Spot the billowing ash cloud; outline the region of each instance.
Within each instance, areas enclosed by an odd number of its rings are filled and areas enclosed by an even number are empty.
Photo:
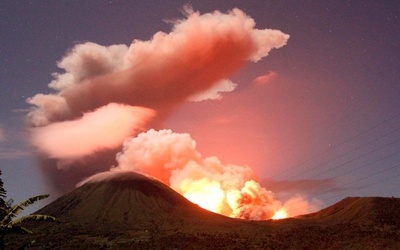
[[[220,83],[247,61],[257,61],[268,54],[271,49],[284,46],[289,36],[277,30],[262,30],[256,29],[254,20],[247,16],[241,10],[235,9],[227,14],[217,12],[201,15],[196,12],[189,14],[186,19],[176,22],[169,34],[161,32],[156,33],[150,41],[142,41],[136,40],[128,47],[124,45],[114,45],[106,47],[92,43],[78,44],[58,63],[59,68],[66,70],[64,74],[54,74],[55,79],[48,85],[59,93],[47,95],[39,94],[29,99],[29,103],[38,107],[27,116],[32,126],[42,126],[57,121],[69,120],[80,116],[84,112],[91,111],[112,102],[152,108],[162,113],[170,111],[171,108],[192,96],[201,93],[207,93],[213,98],[218,95],[214,92],[208,92],[216,85],[215,92],[230,91],[234,89],[233,84]],[[202,99],[209,99],[203,95]]]
[[[198,197],[203,191],[200,187],[206,187],[206,195],[216,195],[214,206],[222,207],[221,213],[243,218],[270,218],[280,205],[271,192],[264,189],[254,180],[253,173],[249,167],[223,164],[215,157],[203,158],[195,148],[195,142],[186,134],[176,134],[168,130],[152,130],[162,128],[162,123],[175,108],[186,101],[200,101],[222,98],[221,93],[233,91],[237,85],[227,79],[247,61],[255,62],[268,55],[271,49],[285,46],[289,36],[278,30],[256,29],[254,21],[237,8],[226,14],[217,11],[202,15],[197,12],[188,11],[186,18],[175,22],[170,33],[157,32],[149,41],[134,40],[130,46],[122,45],[102,46],[91,42],[75,45],[57,65],[66,72],[53,74],[54,79],[49,85],[55,92],[51,94],[37,94],[26,101],[36,107],[28,114],[28,120],[31,143],[40,153],[42,168],[52,184],[60,191],[66,191],[79,181],[98,172],[109,170],[111,165],[115,165],[114,169],[143,172],[161,180],[187,197]],[[123,150],[115,159],[115,155],[123,145]]]

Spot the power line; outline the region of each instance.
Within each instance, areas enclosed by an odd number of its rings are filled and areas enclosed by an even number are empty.
[[[362,186],[354,189],[350,191],[345,193],[345,194],[347,193],[354,192],[354,190],[359,190],[376,185],[381,183],[386,182],[389,180],[399,177],[400,177],[400,174],[392,176],[391,176],[382,180],[377,181],[368,185]],[[343,192],[342,194],[331,197],[324,199],[322,200],[324,201],[331,200],[340,196],[343,196]]]
[[[332,170],[337,168],[342,167],[355,160],[363,157],[377,151],[395,144],[400,141],[400,138],[390,143],[374,149],[348,161],[338,166],[329,169],[322,173],[318,173],[312,177],[316,177],[324,174]],[[335,191],[340,188],[345,187],[360,181],[367,179],[371,177],[393,169],[399,167],[400,165],[396,165],[389,168],[376,172],[372,173],[372,174],[358,179],[349,183],[344,184],[328,190],[316,195],[321,195],[330,192]],[[345,175],[378,162],[385,160],[399,153],[400,151],[395,152],[390,154],[386,156],[363,165],[359,167],[350,169],[350,170],[345,172],[340,175],[335,176],[334,178],[338,178]],[[364,188],[375,185],[384,181],[398,177],[400,175],[396,175],[385,179],[368,185],[361,187]],[[391,134],[400,128],[397,128],[372,141],[374,142]],[[296,192],[287,195],[283,197],[280,197],[280,200],[290,196],[293,196]],[[361,148],[371,143],[371,142],[358,147],[357,149]],[[297,192],[303,190],[308,188],[301,188],[303,189],[297,190]],[[349,154],[348,153],[355,150],[352,150],[345,153],[345,154]],[[298,185],[299,184],[295,184],[290,186],[291,187]],[[326,200],[333,199],[331,198],[325,199]],[[359,188],[355,190],[362,189]],[[333,197],[334,198],[337,196]]]
[[[327,161],[323,162],[319,165],[316,165],[316,166],[312,168],[308,168],[308,169],[301,173],[301,175],[304,175],[304,173],[310,172],[310,171],[320,167],[320,165],[323,165],[332,162],[345,155],[347,155],[362,148],[371,144],[399,130],[400,130],[400,127],[397,127],[397,128],[384,135],[380,137],[378,137],[373,140],[352,149],[343,153],[340,155]],[[352,160],[350,161],[356,160],[364,156],[379,150],[383,148],[391,145],[399,141],[400,141],[400,139],[388,144],[384,145],[376,149],[370,151],[361,155],[360,155]],[[323,174],[324,174],[332,170],[334,168],[329,168],[329,169],[322,173]],[[337,166],[336,165],[335,170],[339,167],[346,164],[342,164],[342,165]],[[291,178],[296,177],[300,175],[295,175]],[[319,175],[311,177],[311,178],[316,177]],[[350,162],[345,162],[348,163]]]
[[[318,173],[308,178],[310,179],[318,177],[329,172],[333,170],[336,170],[343,167],[356,160],[360,159],[365,156],[378,151],[384,148],[392,145],[400,141],[400,139],[397,139],[397,140],[365,153],[356,157],[337,166],[330,168],[322,173]],[[400,152],[400,150],[396,152],[391,154],[383,158],[374,161],[360,167],[353,169],[338,176],[333,177],[337,178],[345,175],[361,168],[363,168],[379,161],[384,160]],[[295,183],[291,185],[287,188],[294,187],[295,187],[299,185],[299,183]],[[309,188],[307,188],[303,188],[297,191],[301,191],[307,189]],[[316,184],[312,185],[310,186],[316,186],[314,185]],[[288,196],[287,194],[285,197]]]
[[[276,177],[293,169],[297,168],[302,165],[312,160],[317,158],[326,153],[331,151],[336,148],[343,145],[360,136],[365,134],[382,125],[400,116],[400,113],[397,113],[397,114],[363,131],[333,146],[328,149],[321,152],[287,169],[278,174],[275,175],[270,178],[272,178]],[[274,185],[267,187],[269,190]]]
[[[362,168],[364,168],[368,166],[383,160],[385,160],[399,153],[400,153],[400,151],[397,151],[384,157],[373,161],[368,163],[369,164],[361,165],[360,167],[354,168],[349,171],[343,173],[340,175],[334,177],[337,178],[338,178],[346,175]],[[280,198],[283,199],[290,196],[294,194],[294,193],[286,195],[282,197]],[[332,191],[338,188],[332,188],[334,189],[329,189],[329,190],[322,193],[320,194],[323,194],[327,192]],[[299,191],[303,190],[305,189],[301,189]],[[398,141],[400,141],[399,139]]]
[[[358,182],[388,171],[400,167],[400,163],[389,168],[376,172],[372,174],[355,180],[351,182],[346,184],[323,192],[319,194],[319,195],[327,193],[332,191],[336,191],[339,188],[345,187]],[[358,188],[355,190],[359,190],[361,189],[379,184],[385,181],[399,177],[400,177],[400,174],[392,176],[391,176],[382,180],[377,181],[367,185]],[[324,199],[318,199],[321,201],[326,201],[331,200],[340,196],[344,196],[342,192],[340,195],[338,195]],[[291,210],[289,209],[295,207],[295,205],[303,201],[299,201],[291,204],[290,206],[286,207],[286,209]],[[354,190],[350,191],[345,193],[353,192]],[[305,205],[303,204],[303,206],[307,206]]]
[[[290,146],[292,147],[287,147],[287,145],[301,138],[303,136],[298,136],[296,137],[291,139],[285,142],[282,146],[277,149],[279,153],[277,154],[281,154],[294,146],[297,146],[297,144]],[[328,129],[334,125],[337,124],[342,121],[348,119],[348,115],[346,115],[341,118],[342,119],[337,119],[337,120],[331,123],[329,123],[327,127],[323,129],[321,129],[317,132],[321,132]],[[311,132],[305,133],[309,135],[302,140],[308,140],[314,136],[315,136],[315,131]],[[291,170],[292,169],[287,169],[271,177],[273,178],[277,176],[281,175]],[[353,106],[350,105],[340,112],[336,112],[338,113],[334,116],[337,116],[337,114],[346,112],[348,110]],[[364,108],[363,106],[359,106],[354,112],[356,113]],[[354,116],[349,117],[354,120],[355,116]],[[286,150],[282,151],[283,147],[284,149],[286,146]],[[276,157],[277,153],[275,156]]]
[[[355,180],[351,182],[347,183],[344,185],[339,186],[339,188],[341,187],[345,187],[360,181],[367,179],[371,177],[382,173],[393,169],[396,168],[400,167],[400,163],[389,168],[376,172],[372,174]],[[327,190],[319,194],[319,195],[334,191],[338,188],[333,188],[328,190]]]

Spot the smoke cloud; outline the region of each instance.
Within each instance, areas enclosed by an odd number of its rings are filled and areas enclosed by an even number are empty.
[[[267,83],[273,79],[275,76],[276,78],[277,73],[275,72],[271,71],[263,75],[259,76],[253,80],[253,83],[257,86],[263,85]]]
[[[57,65],[66,72],[62,74],[57,73],[53,74],[55,79],[48,85],[59,93],[46,95],[40,94],[28,99],[28,103],[38,106],[27,116],[32,126],[40,126],[53,122],[71,119],[81,116],[82,113],[94,110],[109,103],[122,103],[133,106],[143,106],[157,110],[159,115],[166,114],[176,105],[197,94],[202,93],[202,99],[214,99],[220,97],[216,93],[233,90],[235,85],[224,80],[243,65],[247,61],[257,61],[268,54],[271,49],[281,47],[285,45],[289,36],[278,30],[267,29],[263,30],[256,29],[254,20],[246,15],[239,9],[235,9],[227,14],[216,12],[201,15],[197,12],[189,13],[186,19],[175,22],[171,32],[167,34],[162,32],[156,33],[150,41],[142,41],[136,40],[128,47],[124,45],[114,45],[106,47],[90,42],[76,45]],[[204,97],[205,93],[209,93],[209,97]]]
[[[284,204],[275,197],[274,193],[264,188],[254,180],[255,176],[250,167],[230,164],[224,164],[216,157],[204,157],[196,150],[196,142],[187,134],[174,133],[170,130],[163,130],[157,131],[152,129],[124,142],[123,151],[117,155],[118,165],[112,168],[109,172],[94,176],[81,183],[101,181],[112,177],[116,173],[127,171],[139,172],[160,180],[193,202],[207,209],[227,216],[245,219],[260,220],[271,219],[277,211],[284,210],[287,216],[295,216],[305,212],[314,211],[315,206],[302,197],[295,197],[289,200]],[[295,209],[300,206],[301,210]]]
[[[151,118],[155,115],[155,111],[145,108],[111,103],[92,112],[84,114],[81,118],[72,121],[56,122],[46,126],[29,129],[32,135],[31,140],[31,144],[35,146],[50,157],[66,159],[74,159],[92,154],[97,151],[118,148],[126,138],[143,130],[143,128]]]
[[[205,158],[196,150],[196,142],[187,134],[174,133],[170,130],[162,130],[158,131],[151,129],[125,141],[122,152],[116,155],[118,165],[111,170],[110,174],[112,175],[114,171],[133,171],[154,177],[165,183],[175,190],[196,202],[206,201],[208,205],[208,209],[222,213],[222,210],[228,216],[232,214],[233,210],[228,202],[228,196],[233,196],[241,193],[241,189],[245,186],[246,181],[250,180],[254,174],[252,170],[246,166],[239,166],[230,164],[226,165],[222,164],[217,157],[209,157]],[[242,206],[241,201],[237,201],[236,207]],[[91,178],[90,181],[96,181],[96,178]]]
[[[237,86],[238,85],[234,83],[229,80],[223,80],[219,82],[212,86],[208,89],[202,92],[197,93],[191,96],[187,99],[188,101],[197,102],[203,101],[206,100],[217,100],[222,98],[222,94],[220,93],[226,92],[230,92],[234,90]]]
[[[35,106],[27,116],[31,143],[40,153],[43,171],[57,191],[66,192],[82,179],[92,176],[88,181],[98,181],[116,172],[137,171],[162,181],[189,199],[210,210],[233,217],[249,219],[269,219],[285,205],[276,199],[272,192],[261,187],[250,167],[223,163],[216,157],[204,157],[196,150],[196,142],[187,134],[179,134],[162,128],[164,120],[180,105],[187,101],[196,102],[221,99],[222,93],[232,91],[238,86],[227,78],[248,61],[255,62],[268,55],[271,50],[284,46],[290,36],[278,30],[256,29],[254,20],[238,9],[225,13],[217,12],[203,14],[187,9],[186,18],[174,22],[171,33],[158,32],[148,41],[134,40],[129,46],[123,45],[102,46],[91,42],[75,45],[57,65],[65,73],[53,73],[54,80],[48,85],[54,92],[50,94],[38,94],[28,99],[28,103]],[[275,75],[269,73],[256,79],[255,84],[263,84]],[[102,171],[108,171],[99,175],[91,176]]]

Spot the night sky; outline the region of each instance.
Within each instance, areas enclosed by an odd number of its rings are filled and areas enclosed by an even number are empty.
[[[0,167],[3,172],[2,178],[9,197],[19,201],[34,195],[52,192],[38,167],[37,157],[27,141],[25,127],[26,115],[32,107],[25,100],[39,93],[51,93],[47,84],[52,82],[52,72],[60,72],[56,64],[74,45],[89,41],[102,45],[123,44],[129,45],[134,39],[149,40],[157,31],[170,32],[172,26],[170,20],[183,19],[182,8],[188,2],[196,12],[205,13],[217,10],[225,12],[237,7],[254,19],[258,28],[276,29],[290,35],[287,45],[270,53],[267,57],[256,63],[249,62],[229,79],[238,84],[236,91],[224,94],[222,100],[184,103],[161,126],[180,133],[189,133],[196,142],[198,150],[205,156],[218,156],[223,162],[248,165],[257,173],[260,182],[283,200],[297,193],[318,199],[327,206],[348,196],[400,196],[400,73],[398,61],[400,57],[400,2],[395,1],[159,1],[0,1]]]

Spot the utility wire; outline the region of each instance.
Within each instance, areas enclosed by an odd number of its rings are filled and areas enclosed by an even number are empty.
[[[367,152],[341,164],[337,166],[328,169],[321,173],[318,173],[308,178],[308,179],[312,179],[320,176],[329,172],[333,170],[337,170],[349,164],[350,163],[362,158],[363,157],[371,154],[396,143],[400,142],[400,138],[388,144],[384,145],[380,147]],[[342,174],[338,176],[333,177],[337,178],[345,175],[361,168],[368,166],[381,160],[387,159],[388,158],[400,152],[400,150],[396,152],[391,154],[383,158],[374,161],[360,167],[358,167]],[[286,187],[289,188],[295,187],[299,185],[299,183],[295,183]],[[297,191],[300,191],[305,190],[311,188],[309,187],[305,188],[302,188]],[[315,184],[310,187],[317,185]],[[288,196],[287,194],[285,197]],[[294,193],[290,194],[293,195],[293,194]]]
[[[320,168],[320,166],[335,161],[344,156],[354,152],[377,141],[378,141],[383,138],[394,133],[395,132],[400,130],[400,127],[398,127],[388,133],[376,138],[373,140],[354,148],[339,155],[327,161],[320,163],[320,165],[317,165],[311,168],[309,168],[300,174],[295,175],[290,177],[294,178],[301,175],[304,175],[304,173],[307,173],[317,168]],[[359,157],[353,158],[356,160],[366,155],[374,152],[378,150],[391,145],[399,141],[400,141],[400,139],[391,143],[380,147],[358,156]],[[329,169],[322,173],[323,174],[328,172],[332,170],[334,168],[329,168]],[[335,171],[338,167],[341,167],[341,165],[335,167]]]
[[[328,152],[332,151],[332,150],[349,142],[360,136],[365,134],[382,125],[400,116],[400,113],[397,113],[397,114],[367,129],[333,146],[313,156],[312,156],[301,162],[271,177],[272,179],[289,171],[299,167],[300,166],[315,159]],[[274,185],[270,186],[266,188],[271,189]]]
[[[352,192],[355,192],[353,191],[358,190],[356,191],[369,187],[386,182],[389,180],[399,177],[400,177],[400,174],[396,175],[394,175],[389,177],[382,180],[377,181],[367,185],[356,188],[350,191],[344,193],[345,194]],[[322,201],[326,201],[331,200],[338,197],[343,196],[343,194],[342,192],[341,194],[331,197],[324,199],[322,199]]]
[[[356,168],[354,168],[348,171],[341,174],[342,175],[335,176],[335,178],[338,178],[346,175],[350,173],[352,173],[357,170],[361,169],[378,162],[384,160],[385,160],[395,155],[400,153],[400,151],[396,151],[396,152],[390,154],[384,157],[373,161],[368,163],[369,164],[362,165]],[[280,198],[283,199],[287,197],[289,197],[293,195],[293,193],[291,194],[286,195],[282,197]],[[328,192],[336,189],[338,188],[334,188],[327,191]],[[305,190],[305,188],[301,189],[297,191]],[[398,141],[400,141],[399,139]]]
[[[345,187],[358,182],[369,178],[376,175],[386,172],[393,169],[398,168],[400,167],[400,163],[389,168],[376,172],[372,174],[355,180],[351,182],[345,184],[338,187],[327,190],[326,190],[318,195],[320,195],[337,190],[339,188]]]
[[[296,137],[291,139],[282,144],[281,145],[277,150],[280,153],[276,153],[275,156],[281,154],[291,148],[295,146],[297,146],[297,144],[295,144],[291,146],[286,146],[293,142],[298,140],[299,139],[304,136],[298,136]],[[341,119],[337,119],[337,120],[331,123],[329,123],[327,127],[319,130],[318,132],[323,132],[323,131],[328,129],[334,125],[337,124],[342,121],[347,119],[352,120],[357,116],[351,116],[350,119],[348,117],[348,115],[344,115]],[[315,131],[311,131],[313,132],[307,132],[306,135],[308,134],[309,135],[304,138],[303,137],[303,141],[309,140],[311,138],[315,136]],[[340,113],[344,113],[352,107],[351,105],[348,105],[345,109],[340,112],[337,112],[337,114],[333,116],[335,117]],[[287,169],[273,176],[272,178],[274,178],[283,174],[289,171],[291,169]],[[364,108],[363,106],[359,106],[354,112],[356,113],[363,109]],[[283,149],[286,147],[285,151]]]
[[[332,191],[336,191],[338,188],[345,187],[363,180],[367,179],[371,177],[388,171],[396,168],[400,168],[400,163],[389,168],[376,172],[372,174],[355,180],[351,182],[336,188],[333,188],[324,192],[320,193],[319,195],[327,193]],[[376,185],[398,177],[400,177],[400,174],[396,175],[394,175],[384,179],[372,183],[358,188],[355,189],[357,190],[364,189],[364,188]],[[318,199],[321,201],[326,201],[331,200],[340,196],[344,196],[342,192],[340,195],[338,195],[324,199]],[[295,204],[297,204],[305,200],[301,200],[290,204],[291,205],[285,208],[290,211],[290,207],[291,208],[295,207]],[[348,193],[352,192],[355,190],[350,190],[352,191],[345,192]],[[302,207],[303,207],[309,204],[303,204]]]

